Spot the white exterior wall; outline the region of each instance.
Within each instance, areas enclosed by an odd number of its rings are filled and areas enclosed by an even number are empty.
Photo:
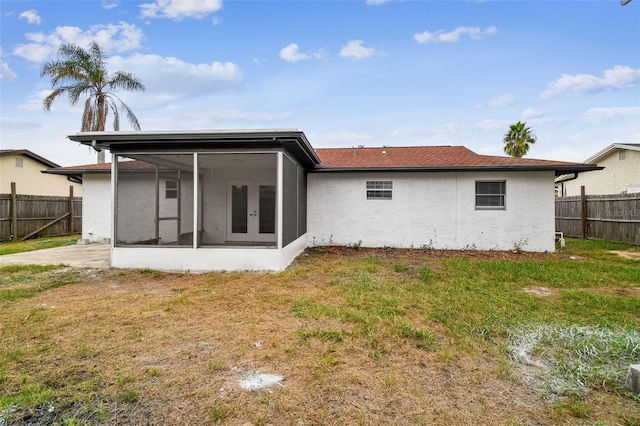
[[[310,245],[352,245],[360,242],[365,247],[426,247],[441,249],[509,250],[516,245],[527,251],[555,251],[554,172],[482,172],[440,173],[381,173],[309,173],[308,178],[308,240]],[[506,180],[506,210],[475,210],[475,180]],[[366,180],[393,180],[393,200],[366,200]]]
[[[307,246],[306,234],[282,249],[253,247],[233,248],[216,247],[195,249],[191,248],[163,247],[159,246],[149,247],[112,247],[111,256],[111,266],[118,268],[145,268],[168,271],[202,272],[217,271],[239,271],[243,270],[262,271],[280,271],[287,267]]]
[[[111,238],[112,222],[111,185],[110,174],[83,174],[83,185],[85,189],[82,201],[82,239],[94,243],[106,242]]]
[[[628,149],[626,152],[626,159],[619,161],[619,150],[616,150],[602,160],[598,161],[598,166],[606,167],[601,170],[580,173],[576,179],[560,183],[564,186],[564,190],[559,194],[563,196],[573,196],[580,195],[580,187],[584,185],[586,195],[615,194],[626,192],[633,192],[633,186],[640,185],[640,151],[636,151]]]

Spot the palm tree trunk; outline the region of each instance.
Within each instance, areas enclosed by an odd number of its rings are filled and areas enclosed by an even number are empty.
[[[95,131],[104,131],[106,122],[107,110],[107,106],[104,95],[98,93],[97,100],[98,104],[97,106],[98,112],[97,125]],[[102,164],[100,163],[105,163],[105,152],[102,150],[97,152],[97,163]]]

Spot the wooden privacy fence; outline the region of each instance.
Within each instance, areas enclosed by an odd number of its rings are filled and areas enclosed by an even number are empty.
[[[640,245],[640,194],[585,195],[583,186],[582,195],[556,198],[555,209],[556,232],[563,232],[565,236],[587,239],[595,239],[617,241],[633,244]]]
[[[69,196],[45,196],[16,194],[16,185],[12,182],[11,186],[12,194],[0,194],[0,241],[5,241],[30,238],[36,236],[52,236],[69,235],[81,233],[82,203],[82,197],[73,197],[73,187],[70,186]]]

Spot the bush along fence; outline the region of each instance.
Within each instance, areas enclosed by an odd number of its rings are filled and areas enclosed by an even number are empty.
[[[581,196],[573,196],[556,198],[555,209],[556,232],[563,232],[565,236],[587,239],[595,239],[616,241],[640,245],[640,194],[585,195],[585,187],[581,186]]]
[[[19,239],[23,240],[33,237],[71,235],[81,233],[82,203],[82,198],[73,196],[73,186],[69,187],[69,196],[46,196],[17,194],[16,184],[11,182],[11,194],[0,194],[0,241],[6,241]]]

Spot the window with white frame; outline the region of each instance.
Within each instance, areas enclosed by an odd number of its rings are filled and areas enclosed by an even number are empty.
[[[165,198],[168,199],[177,199],[178,195],[178,182],[174,180],[168,180],[166,181],[165,194]]]
[[[367,200],[392,200],[392,189],[393,185],[392,181],[366,181],[366,196]]]
[[[475,208],[479,210],[504,210],[506,205],[505,203],[506,193],[506,181],[475,181]]]

